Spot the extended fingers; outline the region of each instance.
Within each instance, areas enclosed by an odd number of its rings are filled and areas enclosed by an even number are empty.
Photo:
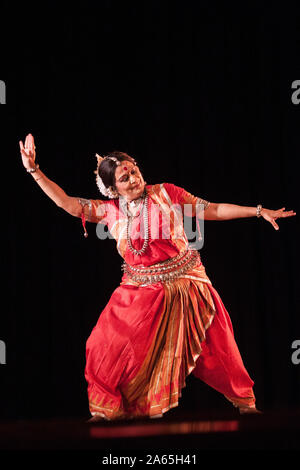
[[[26,149],[25,149],[22,141],[19,141],[20,149],[20,151],[22,155],[27,157],[28,156],[26,152]]]
[[[294,216],[296,215],[296,212],[292,210],[288,211],[285,212],[285,207],[282,208],[275,211],[274,211],[266,209],[264,211],[262,214],[265,219],[271,223],[275,230],[279,230],[279,227],[277,223],[276,224],[276,219],[280,218],[284,218]]]
[[[29,134],[28,134],[25,139],[24,146],[26,148],[30,147],[29,146]]]
[[[295,214],[297,213],[292,210],[284,212],[285,208],[281,208],[283,209],[278,210],[276,215],[269,220],[272,225],[273,225],[274,229],[279,230],[279,227],[278,224],[274,221],[278,218],[282,218],[294,216],[297,215]]]
[[[288,217],[296,215],[296,211],[295,213],[293,210],[289,210],[291,211],[282,212],[276,217]]]
[[[275,211],[271,211],[270,214],[272,218],[272,215],[274,219],[280,218],[293,216],[297,214],[293,210],[287,211],[285,211],[285,207],[282,208]]]
[[[25,149],[35,150],[34,149],[34,139],[32,135],[32,134],[29,133],[26,137],[25,140]]]
[[[271,218],[270,222],[273,226],[275,229],[275,230],[279,230],[279,226],[278,225],[275,221],[275,219]]]
[[[34,142],[33,137],[30,133],[29,136],[28,145],[31,151],[32,150],[33,152],[34,148]]]

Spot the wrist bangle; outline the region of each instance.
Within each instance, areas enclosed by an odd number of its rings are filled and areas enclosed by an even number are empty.
[[[260,205],[257,205],[256,211],[256,215],[258,218],[262,216],[261,215],[262,205],[258,204]]]
[[[25,170],[29,173],[33,173],[36,172],[39,168],[39,164],[36,164],[34,168],[29,169]]]

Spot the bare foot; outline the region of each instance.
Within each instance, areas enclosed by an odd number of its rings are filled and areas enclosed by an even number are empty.
[[[95,415],[86,422],[90,423],[104,421],[105,421],[105,418],[99,415]]]

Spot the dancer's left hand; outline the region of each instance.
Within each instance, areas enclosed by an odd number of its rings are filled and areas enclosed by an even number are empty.
[[[266,220],[272,224],[275,230],[279,230],[279,227],[277,223],[276,224],[276,219],[280,218],[284,218],[294,216],[297,214],[293,210],[287,211],[285,211],[285,207],[282,208],[277,210],[272,210],[264,208],[261,211],[261,216]]]

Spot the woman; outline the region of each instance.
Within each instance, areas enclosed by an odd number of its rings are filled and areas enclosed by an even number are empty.
[[[206,220],[225,220],[239,218],[261,216],[278,230],[276,219],[295,215],[294,211],[285,211],[285,207],[275,211],[264,208],[212,203],[193,196],[182,188],[169,183],[147,185],[134,159],[126,154],[117,152],[98,158],[96,182],[100,191],[109,200],[91,200],[68,196],[61,188],[43,174],[35,162],[36,154],[33,136],[28,134],[24,144],[20,140],[20,148],[23,164],[45,193],[59,206],[75,217],[81,217],[85,236],[87,236],[86,221],[107,225],[112,236],[116,239],[118,251],[124,259],[124,272],[120,285],[114,291],[102,313],[87,342],[85,377],[88,383],[89,404],[92,420],[131,418],[142,416],[159,417],[171,408],[177,406],[187,375],[191,373],[224,395],[242,413],[257,412],[253,390],[253,382],[245,368],[235,341],[230,318],[219,296],[206,274],[198,252],[190,247],[185,233],[182,215],[202,217]]]

